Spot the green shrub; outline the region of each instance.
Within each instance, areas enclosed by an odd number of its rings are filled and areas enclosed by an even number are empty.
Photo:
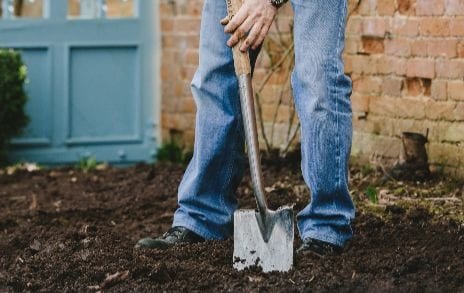
[[[85,157],[78,161],[76,168],[77,168],[83,172],[85,173],[96,170],[98,165],[98,163],[95,157]]]
[[[26,81],[27,70],[21,59],[20,54],[11,50],[6,50],[0,49],[0,164],[5,163],[5,154],[9,141],[14,137],[21,135],[23,130],[28,123],[29,119],[25,112],[24,108],[27,101],[27,97],[24,89],[24,85]]]
[[[168,142],[163,144],[158,150],[156,158],[158,162],[168,162],[176,164],[185,164],[189,162],[192,156],[192,151],[186,150],[181,147],[176,141],[172,140]]]
[[[369,199],[371,203],[376,204],[378,203],[378,197],[376,188],[372,186],[368,186],[365,192],[365,195],[366,193],[368,199]]]

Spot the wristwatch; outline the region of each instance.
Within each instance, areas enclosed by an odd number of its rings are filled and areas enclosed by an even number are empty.
[[[288,0],[270,0],[270,2],[274,7],[279,8],[285,4]]]

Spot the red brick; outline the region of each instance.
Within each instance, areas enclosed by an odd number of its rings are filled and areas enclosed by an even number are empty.
[[[457,40],[448,40],[444,39],[446,40],[429,40],[427,46],[427,52],[429,56],[436,57],[441,57],[454,58],[457,54]]]
[[[464,58],[464,42],[460,42],[458,45],[457,50],[457,57],[460,58]]]
[[[378,115],[385,116],[395,117],[396,115],[396,111],[395,102],[396,98],[394,98],[383,96],[378,96],[374,97],[370,97],[369,100],[369,111],[367,112]]]
[[[377,0],[365,0],[361,2],[358,10],[361,15],[371,16],[376,14],[376,12]]]
[[[403,80],[404,79],[393,76],[387,76],[389,77],[385,77],[382,86],[382,93],[386,95],[391,96],[400,97],[403,85]]]
[[[431,90],[431,97],[436,100],[446,100],[447,98],[447,82],[444,80],[435,79],[432,81]]]
[[[423,57],[427,56],[427,50],[428,40],[412,40],[410,44],[411,48],[411,56],[416,57]]]
[[[177,125],[176,124],[174,117],[174,115],[170,113],[163,112],[161,116],[161,123],[163,126],[163,128],[167,128],[168,129],[172,128],[176,128]]]
[[[428,100],[430,101],[427,101],[425,109],[426,113],[426,118],[428,118],[434,120],[454,120],[454,111],[456,107],[456,103],[454,102],[437,102],[432,100]]]
[[[453,115],[455,119],[455,120],[460,121],[464,121],[464,102],[459,102],[456,107],[454,111]]]
[[[383,37],[384,37],[387,29],[385,20],[380,18],[367,18],[363,20],[362,30],[362,34],[366,36]]]
[[[378,74],[389,74],[393,73],[397,75],[401,76],[406,74],[406,63],[407,59],[403,58],[399,58],[391,56],[382,56],[378,59],[377,64]]]
[[[189,33],[194,34],[197,36],[200,29],[200,24],[201,22],[199,18],[190,19],[189,17],[188,19],[182,18],[177,18],[174,22],[174,29],[176,33]]]
[[[449,15],[464,15],[464,1],[460,0],[445,0],[446,5],[446,14]]]
[[[420,31],[421,35],[428,36],[449,36],[450,32],[450,23],[448,19],[425,17],[427,18],[422,18],[420,22]]]
[[[450,22],[450,34],[451,36],[464,37],[464,19],[451,19]]]
[[[419,96],[423,95],[426,96],[430,96],[431,79],[427,79],[412,77],[414,78],[407,78],[405,81],[406,87],[405,85],[406,91],[408,96]]]
[[[276,120],[277,123],[287,123],[290,119],[291,110],[290,110],[289,106],[280,105],[278,108],[276,106],[277,111],[277,115]]]
[[[202,9],[203,5],[203,1],[202,0],[200,1],[188,0],[186,4],[187,5],[186,10],[186,14],[190,15],[191,16],[200,16],[201,14]]]
[[[421,119],[425,118],[425,105],[424,101],[418,99],[404,98],[392,98],[386,97],[380,96],[382,97],[371,97],[369,104],[369,113],[390,117],[408,118]]]
[[[351,96],[351,101],[352,107],[354,112],[368,112],[369,104],[369,96],[365,96],[356,93]]]
[[[271,104],[275,105],[278,101],[279,99],[279,95],[280,91],[279,91],[277,86],[267,86],[262,89],[260,97],[261,97],[261,102],[264,104]]]
[[[189,66],[185,65],[187,66],[184,66],[185,74],[185,79],[189,81],[191,81],[194,75],[197,70],[197,65]]]
[[[363,22],[362,18],[353,16],[348,19],[347,24],[346,31],[348,35],[351,34],[361,34],[362,32],[362,28]]]
[[[191,113],[184,113],[180,114],[180,113],[176,115],[175,115],[178,127],[177,129],[182,130],[193,129],[195,125],[195,114]]]
[[[170,17],[175,14],[174,13],[175,7],[169,3],[163,2],[159,5],[160,12],[159,12],[162,17]]]
[[[442,15],[444,12],[444,4],[443,0],[417,0],[416,9],[416,15],[420,16],[429,15]]]
[[[405,15],[414,15],[415,13],[415,5],[416,1],[414,0],[397,0],[398,10],[400,14]]]
[[[344,52],[350,54],[355,54],[359,52],[358,47],[360,43],[360,38],[358,37],[352,37],[348,36],[345,40],[345,45]]]
[[[437,77],[447,78],[454,79],[461,79],[461,81],[464,77],[464,60],[454,59],[452,60],[437,60],[436,63],[436,69]]]
[[[392,65],[394,57],[389,56],[381,55],[379,59],[377,61],[377,69],[378,69],[377,73],[380,74],[389,74],[394,73],[394,69]]]
[[[172,32],[174,28],[174,23],[173,19],[163,18],[161,20],[161,31],[164,33],[168,32]]]
[[[448,96],[452,99],[457,100],[464,101],[464,81],[451,81],[449,82],[448,83]]]
[[[392,32],[394,35],[403,36],[414,37],[418,35],[419,29],[419,21],[416,19],[407,18],[401,17],[395,17],[392,21]]]
[[[401,76],[406,75],[407,69],[407,59],[403,58],[397,58],[399,59],[394,59],[394,61],[392,64],[394,71],[395,74]]]
[[[397,117],[405,118],[424,119],[425,117],[425,103],[423,100],[411,98],[400,98],[402,99],[397,99],[395,100],[395,104],[397,112]]]
[[[363,36],[361,42],[362,40],[362,44],[363,52],[369,54],[378,54],[383,53],[385,49],[384,44],[384,38],[374,37]]]
[[[371,56],[363,55],[354,55],[352,61],[353,59],[353,71],[354,73],[363,74],[376,74],[377,72],[377,64],[376,59],[369,57]]]
[[[407,61],[407,70],[406,75],[409,77],[417,77],[428,78],[433,79],[435,76],[435,64],[433,60],[424,59],[420,59],[416,58],[418,59],[411,59]]]
[[[392,55],[396,56],[405,57],[410,56],[411,52],[409,41],[406,39],[399,38],[395,38],[393,39],[386,39],[385,42],[385,53],[388,55]]]
[[[190,87],[189,83],[182,80],[177,80],[179,81],[174,82],[174,95],[177,97],[184,97],[190,94]]]
[[[381,88],[382,82],[381,78],[377,77],[367,76],[359,76],[361,77],[354,79],[353,77],[353,87],[354,91],[364,94],[376,95],[380,94],[380,90]]]
[[[454,143],[459,143],[463,141],[464,141],[464,123],[451,123],[444,133],[443,135],[443,139],[441,140]]]
[[[181,109],[179,109],[181,113],[187,113],[192,114],[196,113],[196,105],[193,98],[189,97],[187,98],[185,98],[181,99],[180,108]]]
[[[390,0],[377,0],[377,9],[378,15],[383,16],[393,16],[395,12],[396,9],[394,1]]]
[[[188,49],[185,54],[184,56],[184,60],[185,64],[192,65],[198,65],[199,54],[197,49]]]
[[[262,106],[261,104],[262,116],[263,121],[273,121],[273,119],[275,112],[276,107],[272,104],[263,104]]]
[[[174,49],[185,48],[198,48],[199,44],[199,40],[198,35],[183,35],[166,34],[162,35],[162,44],[163,48],[170,48]]]
[[[190,129],[183,132],[182,139],[182,144],[184,145],[185,149],[193,149],[194,140],[195,136],[195,132],[194,129]]]
[[[353,71],[353,60],[351,55],[344,54],[343,58],[344,62],[344,72],[347,74],[351,74]]]

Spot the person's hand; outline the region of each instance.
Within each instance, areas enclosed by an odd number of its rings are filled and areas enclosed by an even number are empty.
[[[224,32],[233,34],[227,42],[228,47],[234,47],[240,40],[246,36],[246,38],[240,48],[243,53],[250,48],[255,49],[259,47],[264,40],[277,13],[277,8],[272,5],[269,0],[245,0],[236,15],[229,21],[228,17],[221,20],[221,24],[225,26]]]

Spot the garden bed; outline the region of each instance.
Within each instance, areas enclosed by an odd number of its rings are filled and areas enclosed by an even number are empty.
[[[169,165],[140,165],[123,169],[111,168],[86,173],[74,168],[49,169],[31,172],[18,171],[11,175],[0,172],[0,291],[44,290],[49,291],[142,291],[177,290],[246,291],[252,290],[297,291],[410,291],[464,291],[464,229],[462,217],[463,186],[458,183],[434,179],[429,183],[379,182],[380,175],[373,170],[354,168],[351,173],[352,193],[359,209],[354,224],[355,236],[342,256],[322,258],[295,256],[295,268],[289,273],[262,274],[257,269],[240,272],[232,270],[232,240],[208,242],[169,249],[165,251],[134,250],[133,246],[139,238],[164,233],[170,226],[177,201],[175,193],[185,167]],[[295,203],[295,211],[302,208],[309,198],[296,163],[289,167],[278,163],[268,164],[264,167],[265,178],[271,197],[271,205],[275,207],[285,203]],[[248,176],[237,191],[241,207],[254,207]],[[377,205],[368,201],[374,189]]]

